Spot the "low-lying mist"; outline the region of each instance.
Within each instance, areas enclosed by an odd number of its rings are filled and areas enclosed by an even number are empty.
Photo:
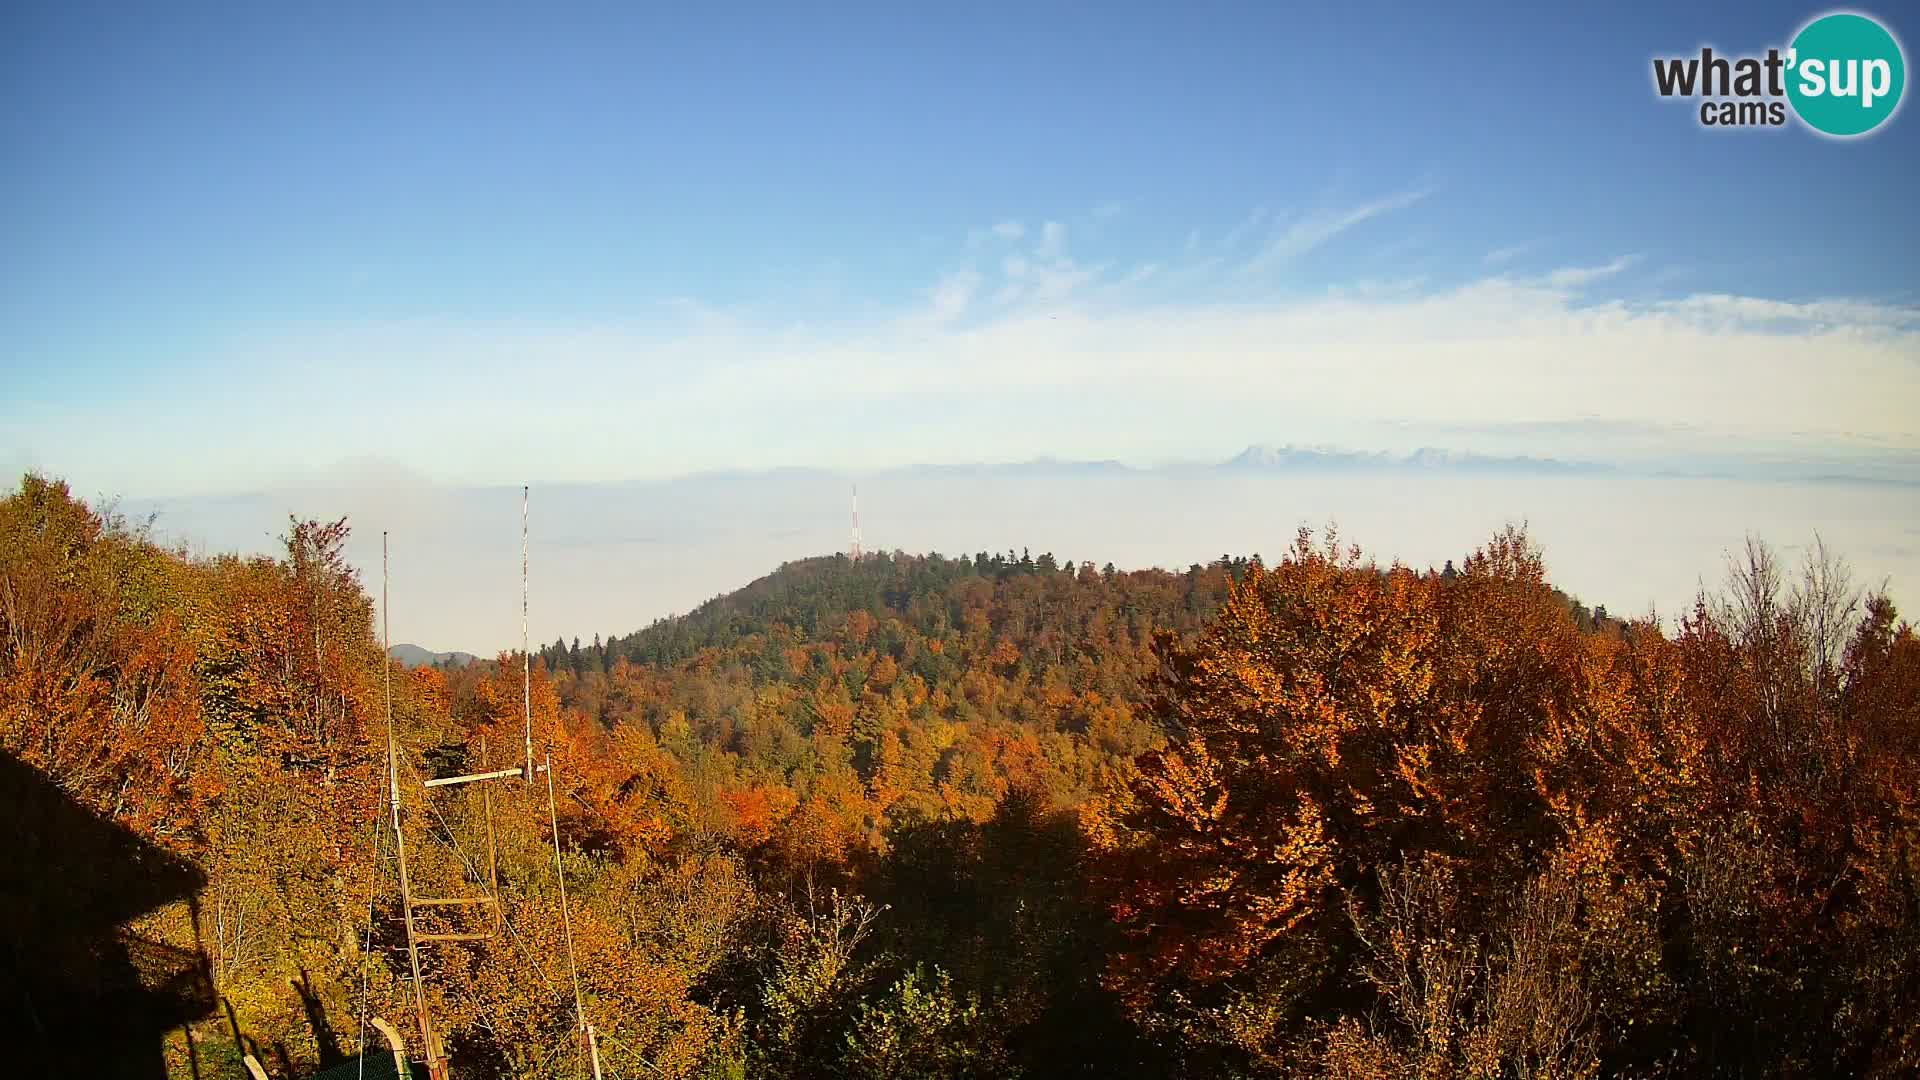
[[[1544,549],[1555,585],[1616,615],[1680,615],[1702,582],[1719,583],[1727,554],[1757,534],[1794,563],[1816,533],[1851,562],[1859,585],[1888,585],[1897,604],[1920,576],[1920,503],[1913,488],[1895,485],[1399,470],[1240,472],[1201,468],[1140,471],[1064,466],[1057,468],[906,468],[858,478],[865,549],[966,554],[1024,549],[1119,568],[1182,567],[1227,553],[1279,555],[1299,526],[1337,526],[1341,537],[1380,561],[1433,567],[1461,557],[1507,522],[1524,522]],[[828,472],[795,471],[714,475],[632,485],[535,485],[532,493],[531,624],[534,643],[628,632],[738,587],[792,559],[846,550],[850,524],[849,477]],[[486,654],[520,643],[520,493],[517,488],[367,487],[123,502],[129,517],[154,516],[158,535],[206,553],[272,551],[289,515],[327,519],[347,515],[355,531],[350,550],[371,593],[380,595],[380,532],[391,533],[393,641]]]

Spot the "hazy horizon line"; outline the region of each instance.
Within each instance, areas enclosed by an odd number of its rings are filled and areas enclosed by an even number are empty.
[[[1407,451],[1357,448],[1340,444],[1255,442],[1229,457],[1183,456],[1141,461],[1110,457],[1080,457],[1049,454],[1005,459],[965,458],[914,461],[866,468],[820,463],[706,468],[665,475],[510,482],[466,482],[438,480],[392,458],[374,455],[341,459],[332,465],[291,472],[274,482],[234,490],[139,493],[126,491],[94,493],[92,500],[102,504],[132,500],[244,500],[284,492],[429,488],[448,491],[482,491],[529,486],[556,489],[670,486],[713,479],[794,476],[838,476],[856,484],[860,479],[918,473],[1075,472],[1093,475],[1104,473],[1403,471],[1418,473],[1461,472],[1524,474],[1553,473],[1757,483],[1840,484],[1920,488],[1920,448],[1896,447],[1847,455],[1830,453],[1799,456],[1737,451],[1718,455],[1689,452],[1655,452],[1641,459],[1630,455],[1575,457],[1549,454],[1495,453],[1433,444]],[[58,470],[29,465],[22,474],[67,480]]]

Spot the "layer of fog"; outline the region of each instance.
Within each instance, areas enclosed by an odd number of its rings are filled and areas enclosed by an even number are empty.
[[[1862,584],[1890,583],[1896,603],[1920,581],[1920,490],[1893,485],[1791,484],[1699,479],[1391,471],[1244,473],[1200,469],[1135,472],[902,470],[860,478],[860,509],[866,549],[955,554],[1025,549],[1098,565],[1183,567],[1227,553],[1279,555],[1299,526],[1337,525],[1341,536],[1377,559],[1427,567],[1458,559],[1507,523],[1524,523],[1545,552],[1550,578],[1566,591],[1618,614],[1678,615],[1703,583],[1718,585],[1729,553],[1757,534],[1795,561],[1816,532],[1849,560]],[[626,633],[748,582],[795,558],[846,550],[850,521],[848,477],[819,471],[706,476],[650,484],[534,487],[532,502],[532,637],[535,643]],[[381,532],[391,533],[393,641],[488,654],[520,643],[520,491],[516,488],[464,489],[372,485],[245,496],[125,501],[129,517],[156,515],[156,532],[201,553],[274,551],[289,516],[350,519],[355,532],[348,553],[378,599]]]

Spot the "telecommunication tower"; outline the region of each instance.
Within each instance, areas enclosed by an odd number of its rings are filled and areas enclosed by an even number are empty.
[[[849,555],[851,561],[858,562],[862,556],[861,532],[859,518],[857,484],[852,487],[852,522]]]

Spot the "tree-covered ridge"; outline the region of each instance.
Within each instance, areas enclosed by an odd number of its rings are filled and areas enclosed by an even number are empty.
[[[1206,564],[1193,564],[1182,575],[1159,569],[1119,571],[1109,562],[1103,568],[1023,551],[948,558],[940,555],[870,554],[856,562],[839,555],[796,560],[736,590],[710,600],[685,615],[667,617],[625,637],[595,635],[591,643],[557,641],[537,653],[551,670],[607,670],[618,660],[657,665],[686,661],[705,648],[736,645],[753,636],[814,640],[839,634],[854,611],[864,611],[877,620],[895,620],[922,637],[947,638],[950,630],[965,623],[965,611],[983,601],[977,582],[1050,581],[1057,597],[1061,576],[1080,585],[1103,585],[1091,610],[1110,623],[1115,612],[1125,617],[1137,640],[1173,626],[1186,633],[1212,615],[1224,595],[1220,572],[1238,581],[1262,557],[1222,555]],[[1556,589],[1553,594],[1568,606],[1581,629],[1623,625],[1609,617],[1604,606],[1592,610]],[[1009,632],[1022,632],[1021,618],[1033,602],[1023,594],[994,600],[993,607],[1009,614]],[[1456,573],[1450,560],[1440,574],[1450,579]]]
[[[530,669],[536,754],[554,756],[560,867],[542,801],[510,783],[493,794],[502,932],[426,949],[425,993],[462,1078],[581,1076],[558,888],[564,874],[583,998],[615,1075],[786,1077],[1912,1075],[1920,1060],[1920,640],[1884,597],[1853,589],[1842,563],[1818,548],[1794,569],[1756,543],[1678,624],[1619,623],[1556,592],[1526,535],[1510,530],[1438,571],[1389,566],[1304,532],[1279,557],[1129,574],[1020,555],[800,560],[730,596],[612,643],[546,648]],[[483,806],[475,789],[429,797],[423,778],[516,764],[525,727],[519,655],[454,670],[407,670],[381,657],[364,588],[339,556],[345,525],[291,521],[281,559],[190,558],[32,476],[0,506],[0,749],[92,814],[193,864],[197,891],[124,927],[126,942],[199,962],[222,1007],[181,1028],[168,1047],[177,1075],[236,1076],[241,1048],[288,1076],[355,1050],[362,1008],[406,1022],[411,994],[384,797],[384,690],[392,682],[414,887],[437,897],[485,890]],[[429,915],[436,931],[477,925],[458,908]]]
[[[995,800],[1003,793],[1007,768],[963,760],[967,746],[996,759],[1010,752],[1040,753],[1043,743],[1065,762],[1088,748],[1126,762],[1156,739],[1152,724],[1137,711],[1157,664],[1156,640],[1163,635],[1189,636],[1218,604],[1228,579],[1250,563],[1233,559],[1183,574],[1062,568],[1050,556],[961,559],[881,554],[853,563],[841,556],[800,561],[681,617],[581,653],[554,645],[542,654],[557,673],[563,702],[608,727],[643,718],[656,730],[684,722],[693,744],[733,751],[792,780],[801,745],[819,737],[844,746],[868,786],[918,751],[939,759],[920,762],[919,790],[935,780],[971,778],[970,796]]]
[[[1169,590],[1181,590],[1180,601],[1196,626],[1220,598],[1219,579],[1209,569],[1243,574],[1252,560],[1224,556],[1209,567],[1193,566],[1183,578],[1163,571],[1120,572],[1110,564],[1097,572],[1091,564],[1063,563],[1050,554],[983,553],[973,556],[870,554],[855,562],[839,555],[794,561],[735,591],[713,599],[685,615],[662,619],[639,632],[581,647],[579,640],[547,646],[539,653],[553,669],[607,668],[617,659],[662,665],[687,660],[704,648],[735,645],[751,636],[773,634],[797,640],[817,640],[843,634],[850,615],[861,610],[876,620],[895,620],[920,637],[953,640],[953,633],[976,631],[966,612],[985,606],[995,632],[1022,633],[1029,608],[1073,593],[1064,583],[1103,584],[1119,596],[1126,615],[1163,613]],[[998,595],[1001,584],[1014,586],[1010,594]]]

